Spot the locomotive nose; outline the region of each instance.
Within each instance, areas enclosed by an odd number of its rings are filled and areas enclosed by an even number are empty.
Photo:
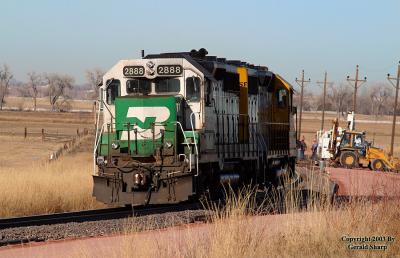
[[[172,147],[169,143],[175,143],[175,123],[177,118],[176,101],[174,96],[147,96],[145,97],[133,97],[119,98],[115,101],[116,115],[115,119],[116,123],[117,138],[121,143],[121,151],[126,152],[134,156],[146,157],[155,156],[157,148],[163,145],[167,145],[165,150],[169,149],[168,146]]]

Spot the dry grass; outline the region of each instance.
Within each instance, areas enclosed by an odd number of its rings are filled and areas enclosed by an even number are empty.
[[[376,257],[396,257],[400,252],[399,240],[400,236],[400,201],[387,201],[376,203],[360,201],[338,209],[331,206],[311,206],[308,210],[280,215],[258,216],[249,216],[247,208],[253,204],[254,199],[251,194],[245,194],[228,202],[228,206],[222,210],[217,211],[212,223],[200,226],[140,233],[125,236],[123,241],[114,242],[105,248],[97,248],[93,250],[88,246],[82,246],[77,252],[79,256],[90,257],[98,256],[119,257]],[[349,242],[341,240],[344,236],[355,237],[364,237],[389,236],[397,238],[394,242],[364,242],[368,245],[381,245],[386,246],[388,250],[350,250]],[[364,243],[352,243],[353,246]]]
[[[91,195],[92,191],[92,158],[90,154],[86,153],[78,153],[80,154],[64,156],[62,159],[51,163],[27,162],[24,168],[10,168],[0,167],[0,173],[3,177],[0,181],[0,217],[4,217],[51,213],[58,212],[89,209],[104,207],[103,205],[98,203]]]
[[[1,135],[0,140],[2,144],[0,148],[0,171],[4,170],[7,168],[14,168],[23,169],[34,163],[39,164],[48,161],[50,154],[58,149],[62,144],[56,141],[44,141],[43,143],[40,137],[29,137],[25,139],[21,136],[7,136]]]

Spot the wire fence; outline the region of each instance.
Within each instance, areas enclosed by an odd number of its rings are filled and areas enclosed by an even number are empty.
[[[34,138],[41,138],[42,141],[57,141],[61,142],[71,140],[72,138],[87,135],[90,133],[93,133],[93,129],[83,128],[78,128],[74,129],[74,128],[63,129],[51,128],[23,127],[19,127],[14,129],[10,128],[5,129],[0,127],[0,135],[5,136],[20,137],[25,139]]]

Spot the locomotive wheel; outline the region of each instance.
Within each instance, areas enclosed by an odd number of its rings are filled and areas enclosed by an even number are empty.
[[[343,167],[350,168],[350,169],[356,167],[357,161],[357,157],[355,153],[348,151],[344,151],[340,156],[340,162]]]
[[[376,160],[373,160],[371,166],[373,170],[378,171],[383,171],[385,168],[385,166],[382,160],[378,159],[374,159]]]

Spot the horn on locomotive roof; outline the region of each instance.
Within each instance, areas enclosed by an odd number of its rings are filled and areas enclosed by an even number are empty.
[[[194,49],[193,48],[190,52],[190,55],[195,58],[204,59],[208,53],[208,51],[204,48],[200,48],[198,51]]]

